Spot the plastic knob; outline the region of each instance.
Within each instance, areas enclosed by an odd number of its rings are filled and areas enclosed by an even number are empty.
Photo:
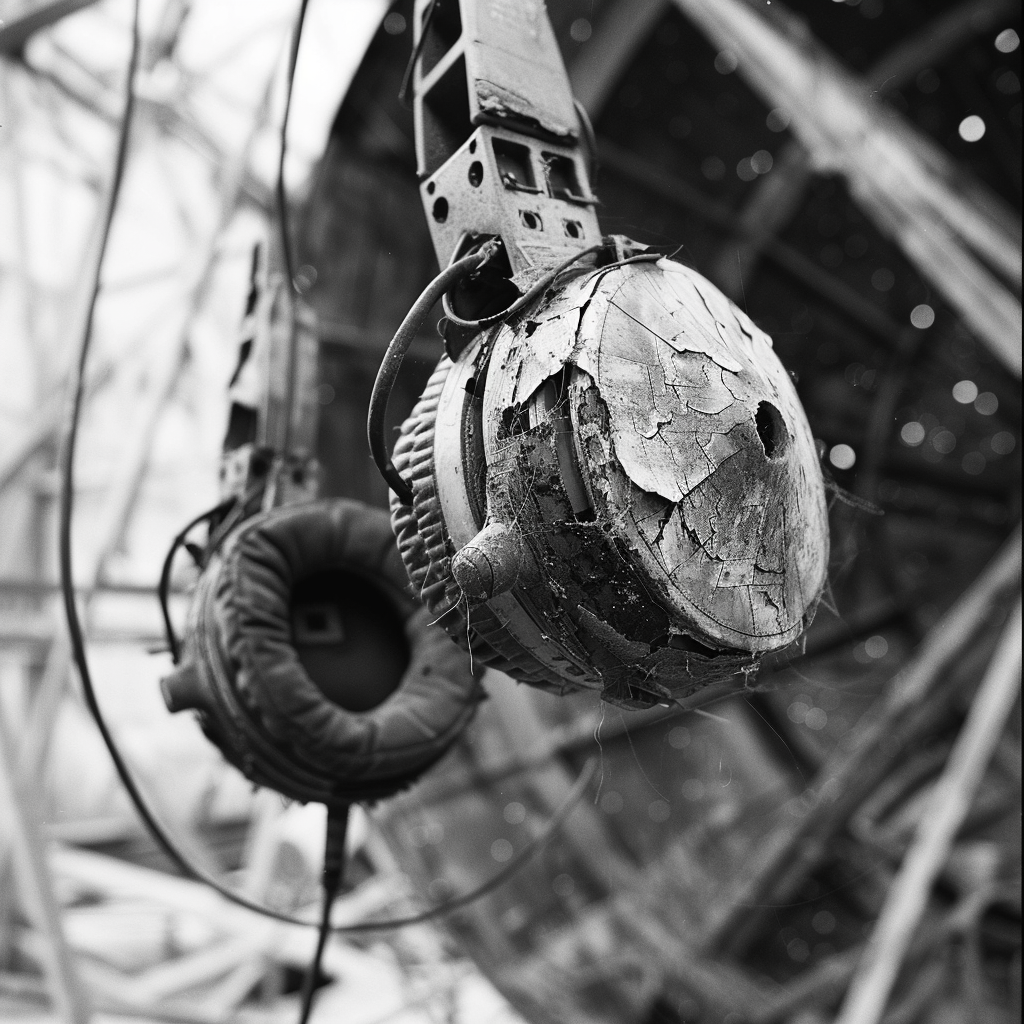
[[[519,531],[501,523],[493,523],[486,526],[464,547],[453,558],[451,568],[452,575],[466,597],[472,601],[483,601],[510,590],[518,581],[523,561],[523,542]]]

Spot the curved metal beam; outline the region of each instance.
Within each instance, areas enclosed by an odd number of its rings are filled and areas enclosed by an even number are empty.
[[[1020,285],[1020,222],[993,216],[993,202],[981,203],[958,187],[963,175],[950,157],[894,111],[877,104],[868,85],[848,70],[806,30],[786,26],[787,14],[781,10],[771,21],[759,15],[743,0],[673,0],[679,8],[715,44],[738,55],[740,73],[771,107],[783,107],[791,116],[791,130],[809,150],[814,166],[844,175],[854,200],[882,232],[893,239],[919,271],[938,289],[967,325],[1017,379],[1021,377],[1021,303],[1010,287]]]
[[[9,21],[0,25],[0,55],[11,58],[20,59],[25,47],[32,36],[38,32],[50,27],[66,17],[95,4],[98,0],[53,0],[53,2],[40,4]]]

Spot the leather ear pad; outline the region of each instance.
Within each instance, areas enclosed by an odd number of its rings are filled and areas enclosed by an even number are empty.
[[[197,708],[207,734],[248,777],[298,799],[327,802],[377,799],[408,784],[446,751],[469,721],[482,695],[465,655],[431,619],[431,614],[407,597],[408,583],[386,513],[352,501],[329,500],[282,508],[253,517],[238,528],[204,572],[193,602],[181,668],[164,682],[164,695],[170,709]],[[332,568],[365,578],[366,586],[386,596],[404,625],[410,661],[395,691],[370,710],[352,712],[329,700],[304,669],[293,641],[291,596],[297,581]]]

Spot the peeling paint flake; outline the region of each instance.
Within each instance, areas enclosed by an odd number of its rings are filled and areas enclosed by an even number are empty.
[[[748,559],[740,559],[723,563],[715,586],[729,588],[742,586],[746,587],[753,583],[754,573],[753,563]]]
[[[505,410],[528,407],[546,380],[570,367],[567,410],[572,424],[574,449],[595,520],[585,527],[622,555],[622,566],[640,560],[644,592],[656,596],[674,627],[714,645],[755,652],[778,648],[798,636],[821,590],[827,557],[824,501],[810,432],[792,382],[772,352],[767,337],[720,292],[688,268],[664,261],[607,267],[579,275],[532,309],[523,324],[506,326],[496,336],[493,359],[505,370],[484,397],[496,432]],[[558,490],[558,475],[538,471],[544,445],[524,451],[523,471],[536,498],[549,503],[548,490]],[[583,592],[597,585],[606,569],[586,568],[573,553]],[[634,620],[623,595],[616,590],[608,606],[621,623]],[[580,625],[588,644],[612,651],[611,639]],[[560,512],[540,533],[560,536],[569,514]],[[765,402],[778,414],[767,424],[759,413]],[[518,518],[525,515],[522,501],[512,501]]]
[[[671,352],[666,368],[666,383],[673,387],[692,389],[702,389],[711,386],[707,370],[707,360],[695,350]]]
[[[580,316],[580,309],[572,309],[541,321],[528,338],[519,376],[513,394],[513,401],[522,402],[528,400],[547,379],[559,373],[573,355]]]
[[[476,82],[476,99],[480,111],[498,119],[512,119],[522,122],[537,124],[555,136],[568,139],[576,136],[572,126],[562,123],[551,116],[550,112],[539,108],[532,98],[520,94],[507,87],[479,78]]]
[[[662,427],[672,421],[672,413],[662,414],[656,410],[652,410],[647,422],[634,420],[634,425],[640,435],[647,440],[651,440],[658,435]]]
[[[511,397],[513,401],[524,402],[550,377],[560,372],[567,363],[575,363],[583,367],[590,364],[586,353],[581,353],[580,325],[583,314],[591,303],[598,276],[591,273],[572,282],[565,288],[558,291],[544,303],[529,312],[527,337],[521,353],[522,361],[520,375]]]

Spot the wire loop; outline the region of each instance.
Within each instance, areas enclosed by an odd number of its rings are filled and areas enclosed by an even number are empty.
[[[442,301],[446,318],[453,324],[465,329],[480,330],[508,319],[532,303],[567,269],[587,256],[595,254],[605,248],[604,242],[575,253],[540,278],[522,295],[503,311],[477,320],[465,320],[456,315],[451,309],[450,302],[446,291]]]
[[[493,239],[474,252],[452,263],[438,274],[427,286],[406,315],[390,343],[381,363],[372,391],[367,418],[367,435],[370,452],[382,476],[404,504],[410,505],[414,499],[412,489],[397,471],[387,451],[385,435],[385,419],[388,401],[405,355],[430,311],[456,281],[480,269],[499,252],[499,244]]]

